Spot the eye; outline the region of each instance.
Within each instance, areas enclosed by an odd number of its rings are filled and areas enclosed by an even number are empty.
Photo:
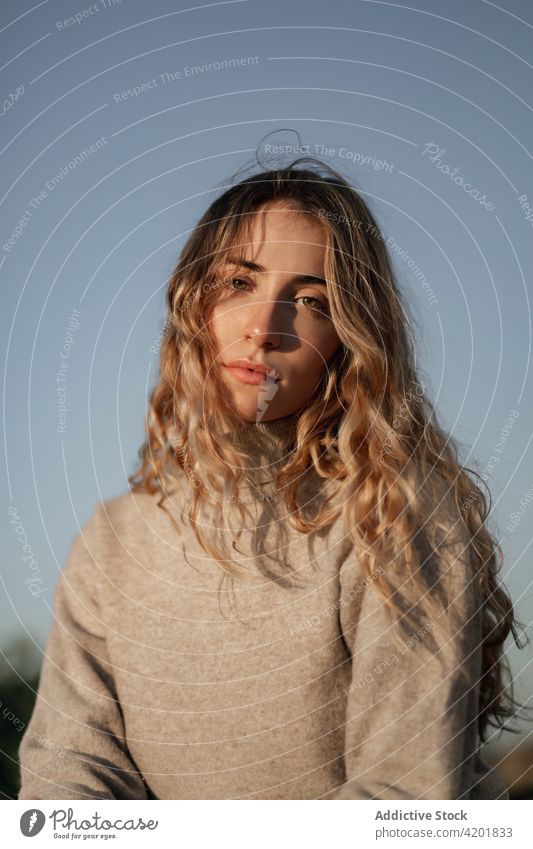
[[[239,288],[235,288],[233,284],[236,283],[242,283],[246,285],[248,284],[248,281],[243,278],[235,277],[231,278],[228,278],[225,282],[230,288],[235,290],[236,291],[243,291],[243,289]]]
[[[296,302],[302,300],[314,302],[314,305],[303,304],[303,309],[314,317],[330,317],[328,304],[324,303],[321,299],[315,296],[305,295],[300,295],[293,300]],[[246,287],[250,285],[250,281],[245,278],[235,277],[231,277],[224,280],[224,285],[228,287],[230,292],[237,293],[245,291]],[[237,284],[243,284],[242,286]]]
[[[294,300],[301,300],[314,301],[317,306],[308,306],[304,305],[304,309],[306,309],[315,315],[318,312],[324,315],[329,316],[329,311],[328,307],[320,298],[313,296],[303,295],[305,296],[299,296]]]

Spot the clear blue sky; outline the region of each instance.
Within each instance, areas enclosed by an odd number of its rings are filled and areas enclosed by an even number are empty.
[[[397,3],[356,0],[199,3],[128,0],[31,3],[7,0],[1,8],[2,72],[2,215],[1,242],[4,441],[1,460],[4,484],[1,641],[26,632],[42,647],[50,627],[53,590],[72,541],[98,501],[124,492],[143,436],[143,418],[156,363],[153,347],[163,319],[165,285],[186,235],[223,181],[252,158],[260,137],[278,130],[271,143],[306,144],[360,188],[385,232],[397,241],[392,256],[414,318],[420,371],[445,425],[460,443],[462,460],[487,474],[494,500],[493,516],[506,556],[503,575],[523,623],[533,619],[532,559],[533,487],[530,272],[533,265],[532,71],[533,9],[526,0]],[[10,520],[9,507],[16,508],[40,575],[42,592],[33,597],[25,580],[32,575]],[[520,699],[533,694],[533,651],[510,651]]]

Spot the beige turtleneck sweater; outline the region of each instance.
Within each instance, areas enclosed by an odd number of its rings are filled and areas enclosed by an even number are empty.
[[[363,579],[339,518],[327,532],[304,537],[284,521],[261,539],[270,572],[293,576],[294,582],[277,581],[260,569],[251,581],[233,583],[233,606],[227,588],[219,593],[221,570],[199,545],[185,519],[191,486],[184,475],[172,500],[180,531],[152,495],[128,493],[99,504],[73,543],[55,592],[54,613],[33,714],[20,745],[21,798],[66,799],[508,799],[506,784],[482,760],[477,749],[476,723],[480,661],[480,624],[466,580],[454,575],[464,611],[465,629],[447,649],[458,663],[465,661],[474,683],[470,688],[453,674],[444,678],[439,664],[424,647],[423,634],[414,636],[412,649],[399,651],[391,636],[391,625],[377,593]],[[291,417],[260,424],[241,438],[265,468],[282,456],[292,421]]]

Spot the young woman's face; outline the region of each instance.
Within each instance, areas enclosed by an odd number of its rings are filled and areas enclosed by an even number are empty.
[[[210,329],[217,345],[217,360],[234,407],[245,420],[254,421],[275,419],[300,410],[313,394],[330,360],[341,344],[329,314],[327,289],[324,281],[325,233],[323,226],[308,214],[298,212],[285,201],[276,201],[262,207],[253,215],[250,243],[235,249],[236,262],[228,261],[218,270],[218,279],[226,281],[220,287],[220,297],[210,313]],[[262,365],[269,371],[264,375],[231,365],[240,360],[247,360],[252,365]],[[244,267],[238,265],[239,254],[244,258]]]

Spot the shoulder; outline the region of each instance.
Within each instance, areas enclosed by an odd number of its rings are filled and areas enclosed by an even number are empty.
[[[144,492],[136,492],[128,491],[120,495],[105,500],[99,501],[96,505],[93,516],[95,524],[113,530],[134,533],[144,526],[147,520],[157,515],[159,510],[158,503],[161,497],[157,494],[151,494]]]
[[[73,540],[69,557],[65,569],[75,569],[77,563],[90,561],[103,571],[107,572],[142,550],[150,549],[165,537],[176,533],[175,528],[171,525],[168,514],[159,506],[160,495],[127,491],[121,495],[99,501],[95,505],[89,518],[81,525]]]
[[[143,587],[147,575],[160,568],[164,569],[170,557],[175,554],[179,533],[166,511],[159,506],[160,494],[134,493],[129,491],[118,496],[97,502],[85,523],[78,523],[78,532],[75,534],[56,589],[56,603],[78,604],[77,599],[85,599],[85,603],[107,609],[113,607],[124,585]]]
[[[138,528],[140,519],[157,510],[157,496],[141,493],[126,492],[118,496],[96,502],[88,518],[82,524],[78,523],[78,532],[75,537],[74,544],[81,542],[96,544],[103,544],[111,540],[114,531],[126,531],[131,528]]]
[[[91,521],[98,539],[109,548],[119,546],[124,548],[142,549],[166,542],[175,543],[180,517],[182,526],[186,511],[181,501],[171,496],[163,498],[160,493],[133,492],[129,491],[116,497],[101,501],[97,504]]]

